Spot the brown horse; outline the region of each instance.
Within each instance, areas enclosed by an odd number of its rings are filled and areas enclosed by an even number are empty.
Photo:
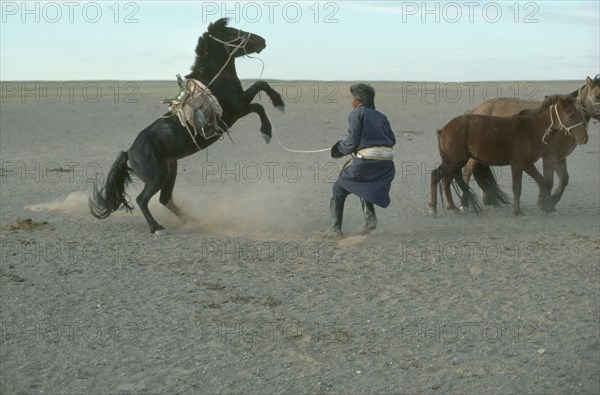
[[[456,180],[467,201],[472,204],[474,211],[478,213],[480,209],[476,198],[459,173],[461,168],[473,157],[483,164],[500,166],[511,165],[514,198],[513,205],[513,214],[518,216],[523,214],[520,208],[520,197],[523,170],[537,182],[539,187],[539,195],[538,206],[547,210],[549,197],[543,178],[534,165],[549,142],[560,131],[579,144],[585,144],[588,140],[587,125],[575,105],[576,98],[567,98],[559,96],[550,96],[538,108],[531,110],[524,110],[514,117],[501,117],[477,115],[464,115],[454,118],[438,132],[438,141],[442,164],[431,173],[431,192],[429,204],[431,214],[437,213],[437,187],[440,180],[444,180],[444,191],[447,198],[447,210],[458,210],[453,201],[450,190],[450,183],[452,179]]]
[[[558,177],[559,184],[551,196],[552,209],[560,200],[570,179],[567,170],[566,157],[576,148],[576,143],[567,136],[560,134],[552,139],[542,152],[544,182],[548,191],[552,190],[555,171]],[[463,177],[468,185],[472,173],[483,192],[484,205],[496,205],[507,202],[494,177],[488,166],[480,163],[472,157],[463,169]],[[597,75],[594,80],[587,76],[586,84],[576,91],[566,96],[576,97],[575,105],[582,115],[587,125],[592,117],[600,121],[600,75]],[[524,109],[533,109],[539,106],[542,102],[521,100],[509,98],[501,98],[499,99],[485,101],[469,113],[475,115],[512,116]]]

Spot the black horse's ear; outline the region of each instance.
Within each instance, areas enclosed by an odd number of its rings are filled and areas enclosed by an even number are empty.
[[[229,19],[230,18],[222,18],[210,24],[208,28],[208,32],[212,34],[223,29],[223,28],[227,26]]]

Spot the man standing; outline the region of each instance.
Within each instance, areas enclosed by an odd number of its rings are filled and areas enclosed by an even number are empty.
[[[389,192],[395,173],[392,148],[396,142],[394,134],[385,115],[375,110],[374,98],[376,93],[371,86],[361,83],[350,86],[353,110],[349,116],[349,128],[347,138],[334,144],[331,150],[331,158],[340,158],[349,154],[354,155],[350,163],[342,171],[338,179],[333,186],[333,196],[330,201],[331,227],[326,233],[327,237],[339,237],[343,235],[341,229],[345,199],[350,194],[356,194],[360,199],[365,219],[365,225],[361,230],[361,234],[366,234],[375,229],[377,224],[374,205],[384,208],[388,206],[390,202]]]

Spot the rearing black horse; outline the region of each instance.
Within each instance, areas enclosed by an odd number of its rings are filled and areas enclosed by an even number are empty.
[[[136,175],[146,184],[136,200],[153,233],[165,229],[154,218],[148,210],[148,202],[160,190],[160,202],[184,221],[187,215],[173,202],[172,194],[177,174],[177,160],[193,154],[215,143],[222,135],[216,134],[209,138],[204,138],[201,134],[197,134],[194,142],[190,133],[173,114],[166,114],[140,132],[127,152],[120,153],[108,173],[105,185],[99,190],[96,184],[89,200],[90,214],[99,219],[105,218],[118,209],[133,210],[125,190],[127,184],[131,181],[130,172]],[[266,46],[265,40],[258,35],[232,28],[227,26],[228,20],[224,17],[209,25],[207,31],[199,38],[196,50],[196,58],[191,72],[186,78],[197,79],[209,87],[223,109],[222,119],[229,128],[240,118],[252,112],[259,114],[261,125],[261,132],[267,144],[271,139],[272,126],[261,104],[251,103],[258,91],[264,91],[271,100],[274,106],[283,111],[284,103],[280,95],[264,81],[257,81],[245,92],[235,70],[235,58],[253,53],[260,53]]]

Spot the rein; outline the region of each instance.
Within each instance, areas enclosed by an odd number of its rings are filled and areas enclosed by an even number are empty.
[[[542,142],[545,144],[549,144],[545,140],[553,129],[563,130],[566,135],[571,136],[571,130],[579,126],[583,125],[587,130],[587,124],[583,121],[569,127],[566,127],[562,122],[558,113],[557,104],[555,104],[549,107],[550,122],[551,122],[544,135],[542,138]],[[558,128],[555,124],[552,115],[552,110],[553,106],[558,122]]]

